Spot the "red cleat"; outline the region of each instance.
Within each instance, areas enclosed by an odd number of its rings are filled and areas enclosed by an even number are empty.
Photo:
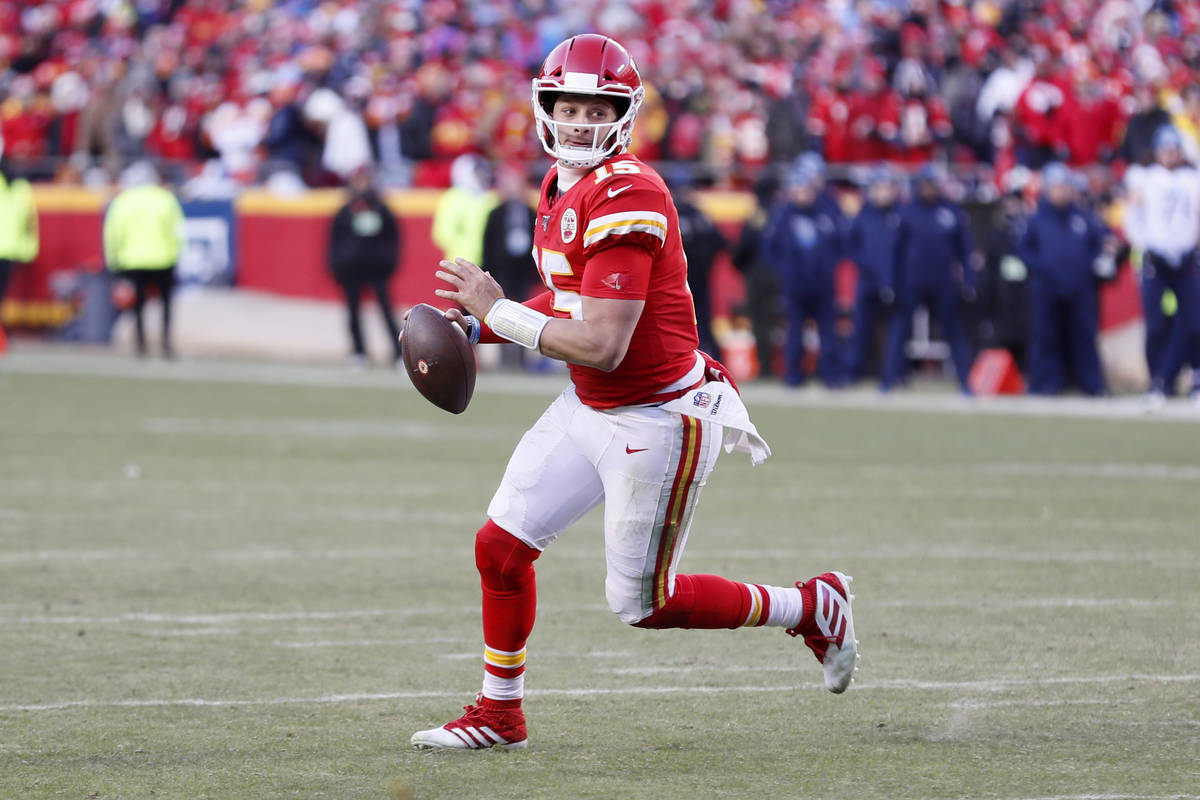
[[[524,714],[520,707],[508,708],[485,707],[486,699],[477,696],[477,705],[464,706],[465,715],[440,727],[416,732],[410,740],[415,749],[475,750],[493,748],[518,749],[525,748],[528,743]]]

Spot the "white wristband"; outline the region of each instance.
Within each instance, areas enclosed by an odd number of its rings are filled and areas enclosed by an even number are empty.
[[[550,317],[517,302],[504,298],[499,298],[484,316],[484,322],[499,336],[533,350],[537,350],[542,332]]]

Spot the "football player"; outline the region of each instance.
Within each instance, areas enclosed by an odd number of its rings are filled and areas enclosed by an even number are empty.
[[[1200,248],[1200,171],[1184,159],[1182,138],[1175,128],[1168,125],[1160,128],[1153,137],[1155,163],[1147,167],[1132,167],[1126,172],[1125,182],[1129,200],[1129,209],[1125,217],[1125,233],[1132,246],[1142,251],[1141,287],[1147,330],[1146,355],[1150,381],[1149,401],[1152,407],[1162,406],[1184,362],[1196,366],[1200,359]],[[1162,312],[1162,299],[1167,290],[1173,292],[1177,303],[1173,320]],[[1193,369],[1192,399],[1200,404],[1200,377]]]
[[[848,576],[830,571],[790,588],[739,582],[717,576],[676,574],[697,500],[721,449],[745,451],[758,464],[769,455],[724,367],[697,349],[697,330],[675,207],[660,175],[626,151],[644,92],[635,62],[620,43],[589,33],[571,38],[552,49],[533,85],[533,109],[542,146],[556,161],[542,182],[534,234],[534,258],[548,291],[524,304],[509,299],[486,271],[463,259],[440,262],[437,276],[449,286],[436,294],[465,308],[445,312],[477,341],[511,341],[568,363],[572,382],[518,443],[476,538],[476,564],[481,576],[484,667],[482,689],[462,717],[412,736],[416,748],[449,749],[524,748],[528,741],[522,703],[527,640],[537,611],[534,562],[548,545],[593,507],[605,501],[606,596],[610,607],[623,622],[643,628],[732,628],[771,625],[803,638],[823,667],[826,688],[842,693],[851,681],[857,657]]]

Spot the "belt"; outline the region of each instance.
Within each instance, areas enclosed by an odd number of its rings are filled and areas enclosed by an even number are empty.
[[[684,388],[664,392],[653,395],[643,402],[637,404],[633,407],[649,407],[662,405],[678,398],[704,385],[708,379],[703,375],[695,383]]]

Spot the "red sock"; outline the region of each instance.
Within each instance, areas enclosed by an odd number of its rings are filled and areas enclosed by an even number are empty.
[[[521,708],[522,703],[521,699],[509,700],[494,700],[485,696],[481,696],[477,704],[482,708],[497,710],[507,710],[517,708]]]
[[[816,594],[816,588],[813,579],[798,585],[800,591],[803,599],[803,612],[801,620],[794,630],[807,631],[816,630],[815,616]]]
[[[541,554],[489,520],[478,532],[476,540],[476,563],[481,577],[482,597],[482,618],[485,647],[485,695],[491,690],[500,697],[488,697],[490,702],[514,701],[519,705],[523,684],[522,678],[525,666],[524,647],[534,625],[536,613],[536,584],[533,563]]]
[[[656,629],[677,628],[712,629],[741,627],[748,621],[754,600],[750,590],[746,585],[715,575],[677,575],[674,592],[666,604],[635,625],[639,627]]]

